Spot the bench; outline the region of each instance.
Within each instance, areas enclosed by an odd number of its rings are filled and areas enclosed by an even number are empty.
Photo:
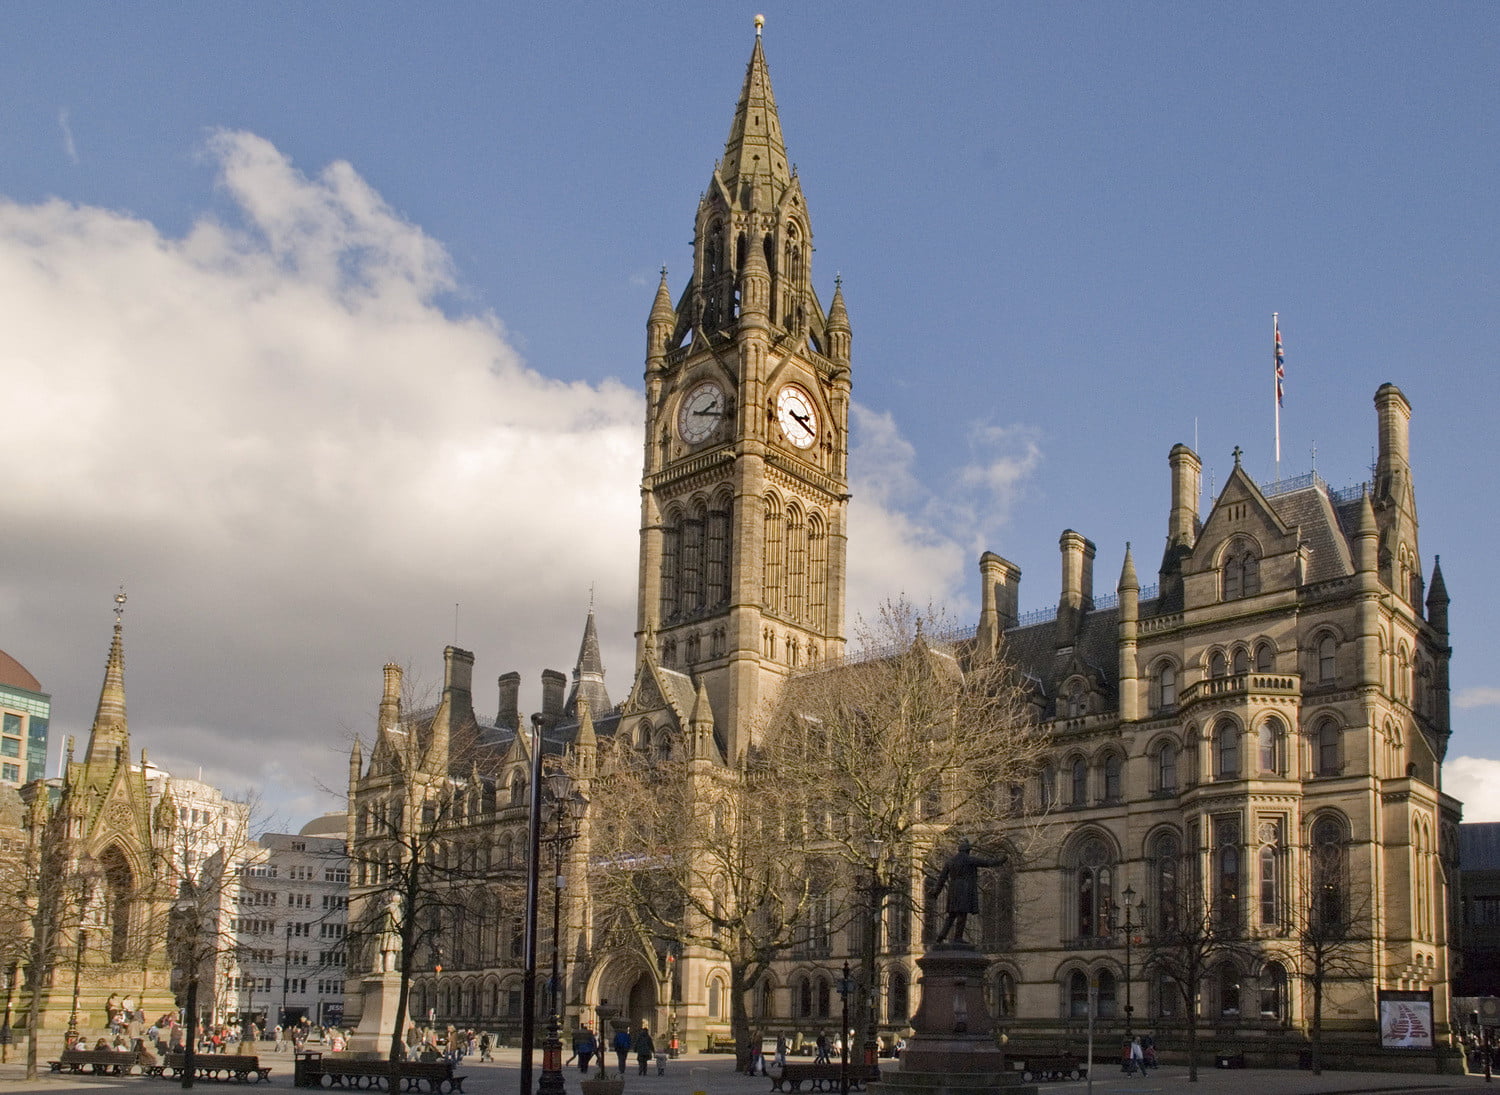
[[[1024,1059],[1021,1068],[1023,1082],[1032,1082],[1070,1079],[1077,1080],[1087,1078],[1089,1065],[1080,1058],[1071,1054],[1060,1054],[1048,1056],[1030,1056]]]
[[[322,1087],[326,1078],[329,1087],[372,1088],[394,1091],[412,1092],[424,1090],[437,1093],[462,1092],[466,1076],[454,1074],[452,1062],[446,1061],[403,1061],[342,1059],[334,1056],[299,1059],[296,1080],[297,1087]]]
[[[87,1069],[94,1075],[126,1075],[137,1062],[137,1055],[131,1050],[95,1050],[70,1048],[62,1051],[60,1059],[48,1061],[51,1071],[56,1072],[68,1071],[81,1074]]]
[[[777,1074],[771,1076],[772,1092],[799,1092],[803,1083],[807,1083],[810,1090],[815,1092],[840,1090],[844,1074],[842,1065],[833,1063],[788,1063],[781,1068]],[[878,1081],[881,1075],[877,1066],[850,1063],[847,1072],[850,1090],[861,1090],[866,1084]]]
[[[732,1035],[708,1034],[706,1041],[705,1053],[735,1053],[737,1049],[737,1043]]]
[[[193,1068],[195,1077],[219,1081],[248,1082],[252,1080],[269,1082],[271,1067],[260,1065],[257,1054],[230,1054],[194,1053]],[[165,1056],[163,1065],[152,1070],[149,1074],[160,1076],[165,1071],[170,1071],[172,1079],[181,1079],[186,1071],[185,1055],[180,1052],[169,1052]]]

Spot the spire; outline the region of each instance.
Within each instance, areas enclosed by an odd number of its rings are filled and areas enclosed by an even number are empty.
[[[115,624],[102,688],[84,762],[112,764],[128,753],[128,729],[124,681],[123,650],[123,612],[127,597],[122,587],[115,597]]]
[[[660,272],[660,280],[649,318],[651,324],[663,323],[670,329],[676,323],[676,315],[669,289],[667,279],[668,271],[664,265]]]
[[[1130,542],[1127,542],[1125,555],[1118,587],[1119,591],[1130,590],[1139,591],[1139,583],[1133,559]]]
[[[840,364],[847,365],[850,359],[851,343],[851,329],[843,292],[841,275],[835,277],[835,292],[828,311],[826,327],[829,357]]]
[[[1379,531],[1373,508],[1371,496],[1369,490],[1363,490],[1358,505],[1354,534],[1355,546],[1355,563],[1357,571],[1375,572],[1378,564],[1378,543]]]
[[[778,200],[791,178],[776,105],[763,49],[758,23],[757,32],[719,174],[732,194],[754,176],[770,176],[772,201]]]
[[[1440,632],[1446,633],[1448,629],[1448,608],[1450,601],[1440,564],[1440,556],[1436,556],[1434,562],[1431,581],[1428,589],[1427,612],[1429,623]]]
[[[691,758],[695,760],[706,760],[714,758],[715,751],[713,747],[714,727],[714,717],[705,681],[700,677],[693,706],[688,720],[691,734]]]
[[[573,669],[571,690],[564,708],[564,715],[577,716],[579,712],[578,702],[581,696],[587,695],[589,709],[607,713],[613,706],[608,696],[604,679],[605,675],[595,621],[595,613],[591,602],[587,616],[577,660]]]

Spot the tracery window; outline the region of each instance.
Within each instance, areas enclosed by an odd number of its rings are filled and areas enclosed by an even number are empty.
[[[1074,872],[1074,912],[1076,923],[1075,937],[1101,937],[1109,934],[1108,916],[1113,899],[1113,868],[1111,852],[1103,839],[1094,836],[1088,838],[1078,847]]]
[[[1344,927],[1346,911],[1346,831],[1342,820],[1332,815],[1323,815],[1314,822],[1311,832],[1311,926],[1317,935],[1328,935]]]

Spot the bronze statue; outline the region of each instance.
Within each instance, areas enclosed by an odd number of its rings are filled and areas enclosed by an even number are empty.
[[[964,935],[968,915],[980,913],[980,899],[978,877],[978,869],[1001,867],[1005,861],[972,855],[970,841],[961,839],[955,852],[945,864],[936,882],[928,887],[928,897],[936,898],[946,885],[948,892],[946,920],[934,943],[943,944],[951,928],[954,943],[965,943]]]

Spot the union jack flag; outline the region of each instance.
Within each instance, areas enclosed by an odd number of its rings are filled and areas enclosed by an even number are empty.
[[[1274,329],[1274,347],[1276,395],[1278,406],[1282,406],[1284,393],[1283,388],[1284,374],[1284,352],[1278,323]]]

